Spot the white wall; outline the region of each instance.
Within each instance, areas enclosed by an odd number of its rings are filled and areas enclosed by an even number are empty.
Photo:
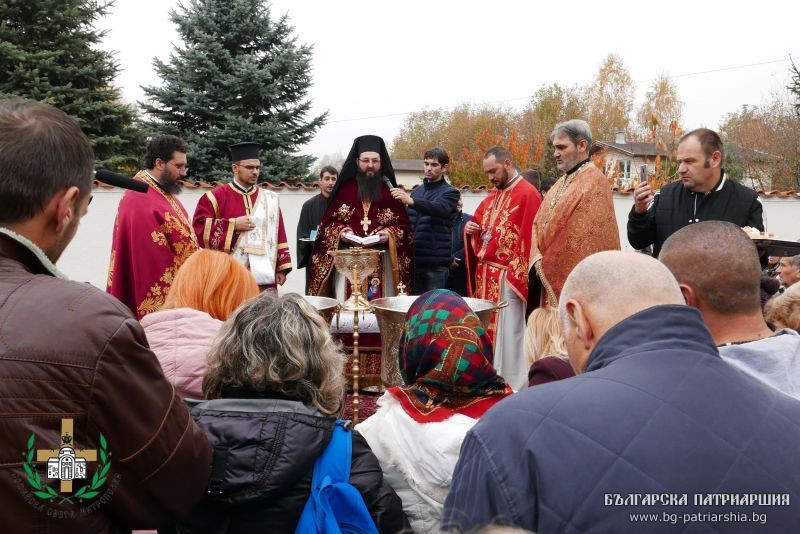
[[[113,226],[122,191],[118,189],[94,189],[94,198],[88,213],[82,220],[76,236],[59,261],[58,266],[71,279],[89,282],[105,290]],[[796,221],[800,215],[800,199],[761,198],[768,217],[768,229],[779,237],[792,240],[800,239],[800,230]],[[317,192],[284,189],[280,193],[282,212],[294,264],[297,258],[295,249],[297,224],[302,204]],[[627,215],[633,202],[632,196],[615,194],[614,199],[617,222],[624,251],[632,248],[627,244],[626,229]],[[304,292],[305,271],[295,269],[289,274],[286,284],[281,288],[281,292]],[[199,199],[208,190],[202,189],[186,189],[179,197],[191,216]],[[465,212],[472,214],[487,192],[466,192],[462,194]]]
[[[800,217],[800,199],[792,198],[779,199],[774,197],[770,198],[762,196],[760,198],[766,215],[767,223],[766,230],[775,234],[776,238],[788,240],[800,240],[800,225],[798,225],[798,217]],[[625,195],[614,193],[614,204],[618,228],[621,236],[620,240],[623,250],[634,250],[627,241],[627,232],[626,228],[628,215],[633,204],[633,194]]]

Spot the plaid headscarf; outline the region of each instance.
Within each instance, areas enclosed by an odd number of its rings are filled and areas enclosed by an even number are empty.
[[[513,392],[492,366],[493,350],[487,333],[478,317],[460,296],[450,290],[438,289],[427,292],[419,297],[408,310],[399,344],[399,367],[406,385],[387,389],[388,393],[399,400],[405,411],[418,422],[435,422],[445,420],[457,412],[477,419],[496,402]]]

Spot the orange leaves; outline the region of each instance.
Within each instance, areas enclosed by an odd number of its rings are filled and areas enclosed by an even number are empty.
[[[474,134],[473,142],[468,146],[463,146],[459,152],[451,154],[451,160],[449,176],[456,187],[490,185],[483,172],[483,157],[487,149],[493,146],[504,146],[510,150],[518,167],[523,170],[533,163],[531,156],[532,142],[521,135],[513,128],[506,136],[496,131],[492,131],[488,128],[483,128]],[[540,157],[544,144],[540,138],[536,144],[541,145],[539,151]]]

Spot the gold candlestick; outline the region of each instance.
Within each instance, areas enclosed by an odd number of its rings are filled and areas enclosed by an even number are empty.
[[[337,312],[337,331],[339,313],[352,311],[354,315],[353,332],[353,351],[352,370],[353,380],[352,384],[353,390],[353,422],[357,423],[360,418],[360,399],[359,395],[360,367],[359,338],[359,312],[364,313],[370,309],[369,303],[363,298],[361,290],[361,283],[377,268],[380,251],[373,249],[365,249],[358,247],[337,250],[327,252],[333,256],[336,269],[350,281],[352,288],[352,293],[349,299],[340,305]]]
[[[359,394],[360,364],[359,343],[358,319],[359,309],[354,309],[353,335],[353,357],[352,366],[353,388],[353,423],[357,424],[359,420],[360,399]],[[353,294],[357,303],[360,299],[360,284],[356,282],[353,286]],[[358,267],[355,263],[352,268],[353,274],[353,280],[359,281],[358,272]]]

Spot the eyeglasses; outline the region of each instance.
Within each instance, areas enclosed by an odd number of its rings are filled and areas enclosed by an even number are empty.
[[[174,163],[174,160],[164,160],[160,158],[159,158],[155,161],[161,161],[165,166],[171,165],[178,169],[180,171],[187,170],[187,172],[189,168],[187,164],[188,163]]]
[[[87,207],[91,204],[93,199],[93,195],[90,194],[90,195],[89,199],[87,203]]]
[[[359,159],[358,161],[363,164],[366,165],[372,164],[373,165],[379,165],[381,161],[379,158],[375,158],[377,159]]]

